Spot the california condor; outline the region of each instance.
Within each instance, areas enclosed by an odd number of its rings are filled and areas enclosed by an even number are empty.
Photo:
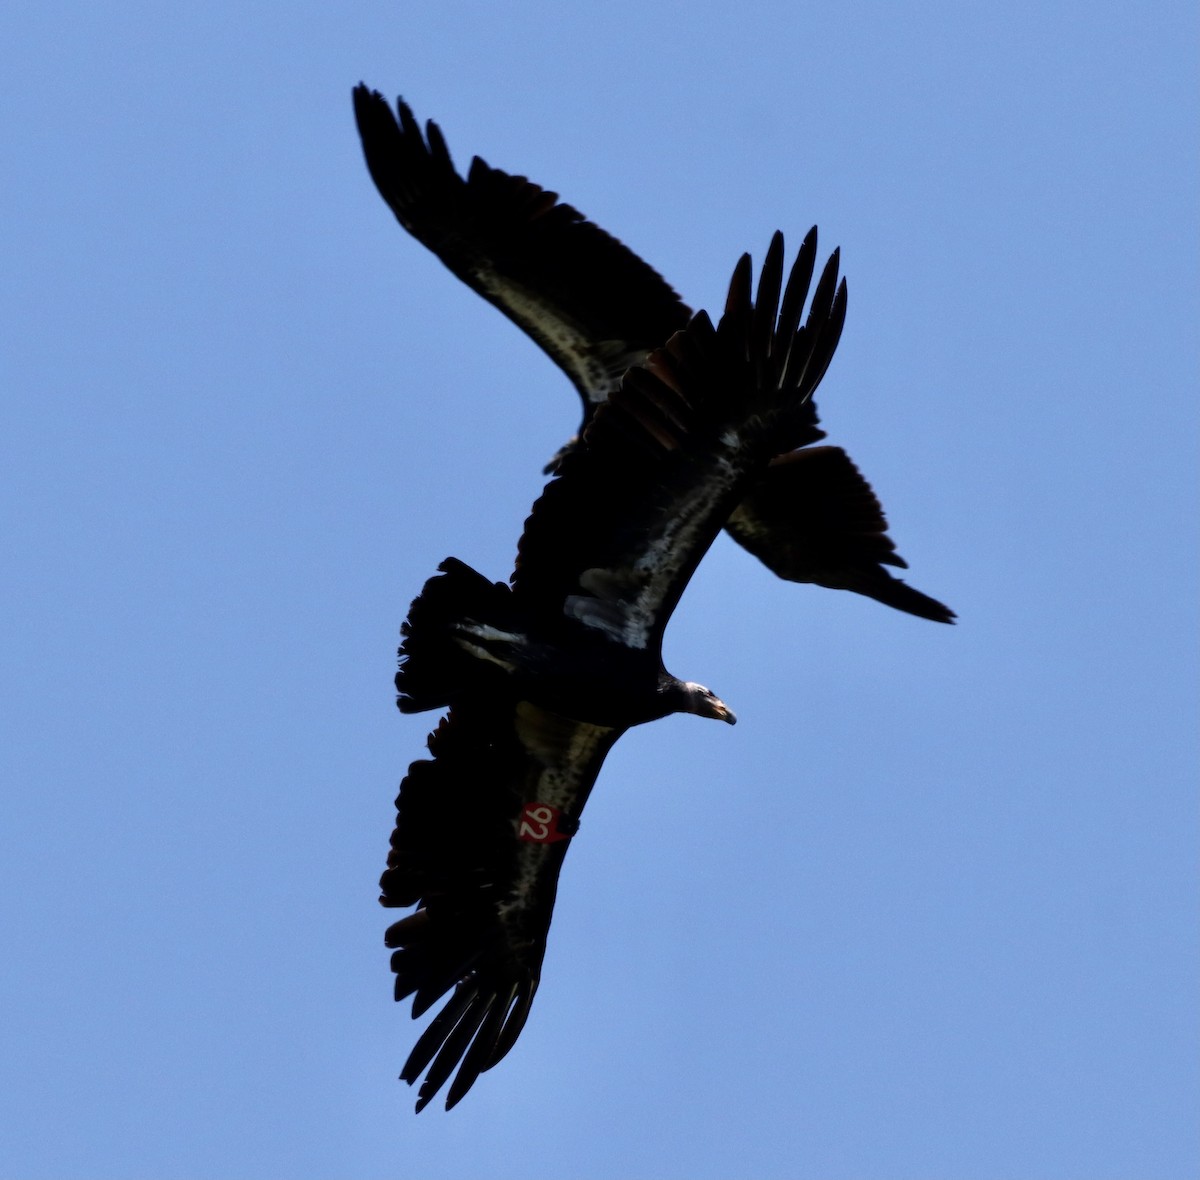
[[[692,312],[660,275],[624,245],[532,181],[497,170],[475,156],[465,179],[456,172],[440,128],[429,120],[424,136],[409,106],[399,99],[395,115],[386,100],[361,84],[354,91],[354,108],[368,169],[380,193],[404,228],[433,252],[456,275],[518,325],[563,369],[582,397],[582,433],[596,409],[615,392],[625,371],[686,325]],[[731,507],[724,526],[733,538],[783,579],[854,591],[931,621],[951,622],[954,612],[890,574],[884,566],[907,568],[887,533],[887,520],[871,487],[842,448],[811,445],[825,437],[811,400],[775,460]],[[575,443],[572,439],[546,469],[551,471]]]
[[[385,906],[418,908],[387,930],[398,1001],[412,994],[414,1019],[455,989],[416,1043],[400,1076],[411,1084],[424,1075],[416,1107],[420,1111],[454,1073],[445,1105],[457,1104],[479,1075],[508,1053],[524,1025],[538,985],[561,864],[604,758],[628,727],[681,711],[734,723],[732,712],[707,688],[670,676],[660,656],[664,630],[689,579],[735,505],[761,480],[773,456],[789,451],[810,427],[806,403],[828,366],[840,336],[847,302],[836,251],[819,275],[806,321],[800,325],[816,261],[816,229],[806,239],[784,285],[782,235],[773,238],[752,300],[750,256],[738,262],[718,327],[702,312],[631,369],[587,421],[580,442],[565,455],[525,523],[510,584],[494,583],[454,558],[445,561],[414,602],[404,627],[397,701],[404,712],[450,707],[428,742],[432,758],[414,762],[402,784],[381,900]]]

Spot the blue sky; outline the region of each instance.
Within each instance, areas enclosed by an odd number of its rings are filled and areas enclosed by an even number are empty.
[[[848,1180],[1177,1180],[1200,1169],[1196,776],[1197,80],[1194,6],[714,3],[229,5],[25,5],[5,14],[2,315],[3,775],[0,1174],[37,1178],[490,1177]],[[361,79],[440,121],[460,167],[475,153],[556,190],[658,267],[694,306],[719,307],[733,262],[783,228],[793,248],[814,221],[850,279],[848,328],[819,398],[824,423],[877,487],[914,584],[958,609],[960,626],[941,628],[847,595],[779,583],[723,537],[704,561],[667,634],[667,666],[713,687],[739,714],[736,730],[680,716],[628,734],[609,759],[567,863],[539,999],[517,1049],[453,1113],[412,1114],[413,1093],[395,1079],[417,1030],[393,1001],[376,895],[397,784],[432,720],[398,716],[390,687],[398,625],[418,587],[448,553],[504,578],[543,464],[575,427],[575,394],[539,351],[401,232],[369,184],[352,124],[349,89]]]

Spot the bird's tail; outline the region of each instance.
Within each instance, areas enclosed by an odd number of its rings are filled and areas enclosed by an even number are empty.
[[[493,583],[456,558],[448,558],[439,565],[439,574],[429,579],[412,605],[401,630],[400,667],[395,679],[398,708],[407,714],[444,707],[476,689],[483,678],[513,670],[505,655],[520,637],[514,633],[511,591],[504,583]]]

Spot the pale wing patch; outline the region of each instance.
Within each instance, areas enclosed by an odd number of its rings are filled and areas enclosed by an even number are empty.
[[[714,510],[740,474],[732,455],[741,439],[732,429],[723,440],[731,453],[717,456],[708,470],[708,478],[690,489],[690,494],[677,502],[677,512],[663,519],[632,566],[613,569],[594,568],[584,571],[578,582],[586,594],[567,596],[563,613],[631,648],[645,650],[653,638],[662,606],[681,571],[694,560],[696,546],[703,543],[702,533],[715,534],[721,522],[714,520]]]
[[[518,665],[511,659],[505,658],[505,652],[527,644],[526,637],[519,633],[503,631],[486,624],[474,623],[463,623],[453,627],[457,635],[455,642],[472,656],[486,662],[494,663],[506,671],[513,672]]]
[[[530,762],[522,793],[525,801],[547,804],[563,813],[576,814],[591,789],[603,758],[614,739],[614,729],[565,719],[522,700],[516,705],[514,722],[517,737],[528,753]],[[519,846],[517,870],[508,898],[497,907],[502,921],[536,903],[547,861],[556,862],[559,854],[547,851],[548,845],[522,842]]]
[[[592,568],[580,574],[579,585],[587,594],[568,596],[564,604],[564,613],[593,629],[601,631],[626,647],[645,649],[654,619],[646,616],[639,602],[649,575],[634,572],[627,568],[614,569]]]
[[[723,455],[716,458],[708,478],[693,490],[693,494],[683,501],[676,515],[663,521],[661,528],[633,568],[648,575],[639,595],[638,606],[645,613],[655,615],[678,571],[693,557],[699,535],[709,530],[714,537],[724,520],[713,522],[714,509],[737,479],[740,472],[729,456]]]
[[[528,752],[535,765],[529,777],[527,797],[567,810],[574,806],[581,789],[590,789],[589,775],[597,769],[593,764],[597,755],[611,740],[613,728],[576,721],[563,717],[522,700],[516,705],[515,720],[517,736]]]
[[[476,268],[473,275],[482,292],[502,306],[555,361],[562,366],[591,403],[598,404],[606,400],[619,383],[621,374],[629,367],[621,362],[623,345],[615,342],[604,342],[595,346],[576,322],[557,313],[555,309],[536,293],[521,285],[505,281],[495,271]],[[614,362],[623,366],[615,371],[611,366]]]
[[[472,622],[457,625],[455,629],[461,634],[468,635],[484,641],[518,644],[525,642],[525,636],[518,632],[503,631],[490,625]]]

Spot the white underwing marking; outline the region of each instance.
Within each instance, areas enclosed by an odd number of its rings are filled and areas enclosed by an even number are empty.
[[[455,629],[461,633],[470,635],[484,641],[499,641],[514,644],[520,644],[525,642],[525,636],[519,632],[503,631],[489,625],[472,622],[457,624]]]
[[[682,564],[689,558],[698,532],[712,525],[711,519],[713,508],[737,477],[737,470],[728,456],[715,456],[713,470],[709,479],[697,487],[693,496],[681,503],[676,514],[664,518],[659,534],[635,564],[634,571],[644,575],[643,588],[637,597],[644,617],[654,618]]]
[[[455,642],[466,652],[476,658],[486,662],[490,662],[510,672],[516,669],[515,662],[505,659],[500,652],[484,645],[491,643],[507,647],[519,647],[527,641],[521,633],[506,632],[485,624],[471,623],[455,624]]]
[[[676,513],[664,517],[658,531],[644,551],[638,555],[632,567],[614,569],[594,568],[581,573],[578,584],[589,594],[567,596],[563,613],[631,648],[646,649],[655,630],[661,606],[681,567],[689,560],[699,532],[712,527],[712,510],[739,474],[729,455],[715,455],[710,478],[693,490],[693,495],[679,502]],[[725,432],[732,437],[731,446],[740,441],[733,431]]]
[[[573,379],[586,389],[589,401],[598,404],[606,399],[619,382],[619,373],[615,377],[600,357],[593,355],[586,333],[578,323],[559,314],[553,306],[524,286],[504,282],[493,270],[476,269],[475,277],[482,290],[493,296],[513,315],[517,322],[527,326],[531,336],[546,347],[548,352],[559,359]]]
[[[577,595],[568,597],[564,603],[564,613],[592,629],[600,631],[627,647],[645,649],[647,645],[652,622],[635,603],[610,602],[591,597]]]
[[[516,670],[516,664],[510,661],[505,660],[487,649],[463,640],[459,640],[459,646],[469,654],[478,659],[485,662],[490,662],[509,672]]]
[[[612,729],[566,719],[525,701],[520,701],[514,710],[514,725],[518,739],[528,752],[532,762],[520,788],[525,799],[553,807],[559,812],[568,812],[575,804],[587,776],[591,774],[597,751],[610,737]],[[546,860],[545,842],[519,841],[518,868],[508,898],[497,905],[497,913],[502,921],[530,905],[538,887]]]
[[[580,586],[590,594],[569,596],[564,602],[564,613],[590,627],[602,631],[626,646],[643,649],[647,646],[654,619],[647,615],[638,589],[646,584],[646,577],[637,575],[628,569],[605,569],[596,567],[583,571],[579,579]]]

